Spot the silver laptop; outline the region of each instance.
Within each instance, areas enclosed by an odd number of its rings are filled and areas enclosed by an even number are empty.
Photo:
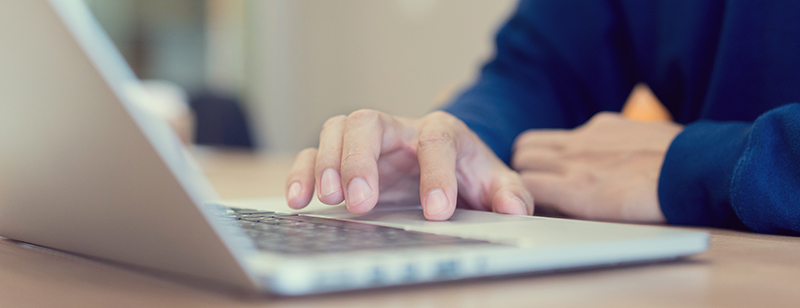
[[[284,203],[241,202],[231,207],[221,206],[211,186],[193,164],[167,124],[148,115],[130,102],[129,92],[140,84],[82,2],[70,0],[0,0],[0,235],[16,240],[140,269],[153,270],[185,279],[248,291],[296,295],[524,273],[667,260],[705,251],[708,246],[708,233],[669,228],[503,215],[459,209],[448,222],[425,222],[419,206],[382,206],[365,215],[350,214],[341,207],[317,207],[292,213]]]

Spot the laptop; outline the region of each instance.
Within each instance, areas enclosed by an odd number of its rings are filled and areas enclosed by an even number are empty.
[[[340,207],[314,205],[303,211],[291,211],[283,200],[221,202],[166,123],[147,114],[130,101],[130,93],[141,85],[82,2],[73,0],[0,0],[0,209],[0,235],[21,242],[122,265],[128,268],[254,293],[298,295],[517,274],[668,260],[702,252],[708,249],[708,233],[674,228],[568,220],[530,216],[514,216],[458,209],[448,222],[425,221],[420,206],[380,206],[368,214],[355,215]]]

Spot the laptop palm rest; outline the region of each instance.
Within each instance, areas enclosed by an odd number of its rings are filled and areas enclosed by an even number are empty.
[[[424,217],[420,206],[380,205],[367,214],[352,214],[343,205],[335,206],[324,205],[315,200],[306,208],[301,210],[291,210],[282,198],[267,199],[235,201],[226,202],[225,205],[251,208],[281,212],[291,212],[319,217],[366,223],[415,231],[485,240],[520,246],[531,246],[542,247],[550,245],[581,244],[588,242],[599,244],[613,242],[637,240],[637,238],[653,240],[654,236],[673,237],[676,230],[659,227],[643,228],[639,225],[582,221],[575,220],[529,216],[505,215],[481,211],[457,209],[451,219],[444,221],[427,221]]]

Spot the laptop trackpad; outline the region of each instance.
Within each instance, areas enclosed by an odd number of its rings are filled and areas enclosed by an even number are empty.
[[[307,212],[306,214],[323,217],[365,222],[381,224],[381,225],[404,226],[417,226],[436,227],[460,225],[467,225],[491,223],[529,220],[532,217],[507,215],[499,215],[491,212],[473,211],[457,209],[452,217],[446,221],[429,221],[424,218],[421,206],[379,206],[375,209],[365,214],[356,214],[350,213],[344,209],[338,207],[325,210]]]

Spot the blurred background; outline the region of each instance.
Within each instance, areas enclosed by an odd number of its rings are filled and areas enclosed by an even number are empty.
[[[473,79],[481,65],[493,52],[493,36],[514,8],[516,0],[392,0],[386,1],[352,0],[86,0],[97,18],[138,76],[157,92],[187,103],[195,117],[187,138],[200,144],[253,149],[272,152],[292,152],[317,144],[319,131],[327,118],[365,108],[375,109],[399,116],[418,117],[446,102]]]

